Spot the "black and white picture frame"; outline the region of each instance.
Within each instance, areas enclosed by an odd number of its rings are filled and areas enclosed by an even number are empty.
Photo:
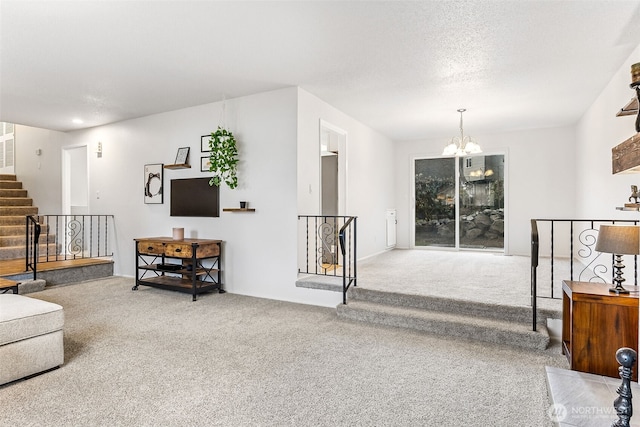
[[[208,152],[210,151],[209,142],[211,138],[211,135],[205,135],[201,136],[201,152]]]
[[[211,163],[210,162],[210,157],[208,156],[205,156],[201,157],[201,172],[209,172]]]
[[[163,164],[148,164],[144,166],[144,202],[147,204],[163,204]]]
[[[189,152],[190,147],[181,147],[180,149],[179,147],[176,157],[176,159],[174,163],[177,165],[188,164],[188,160]]]

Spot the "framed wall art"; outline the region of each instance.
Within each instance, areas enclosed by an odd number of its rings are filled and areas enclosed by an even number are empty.
[[[144,166],[144,202],[147,204],[163,204],[163,164],[148,164]]]
[[[209,172],[211,163],[210,162],[210,157],[208,156],[205,156],[201,157],[201,172]]]
[[[186,164],[188,163],[189,149],[191,147],[181,147],[183,148],[179,148],[177,153],[176,158],[174,163],[177,165]]]
[[[209,142],[210,138],[211,140],[211,135],[204,135],[202,136],[201,137],[201,152],[208,152],[210,151]]]

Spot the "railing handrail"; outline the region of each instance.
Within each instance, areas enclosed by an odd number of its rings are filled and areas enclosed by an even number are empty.
[[[345,223],[341,228],[339,232],[339,239],[342,255],[345,256],[345,230],[349,227],[351,223],[355,218],[356,217],[348,217],[348,219]]]
[[[593,258],[587,266],[580,272],[579,279],[585,271],[589,270],[592,263],[594,264],[593,275],[589,280],[597,279],[604,280],[595,270],[603,265],[594,263],[600,255],[593,256],[594,250],[590,248],[595,245],[596,239],[591,235],[587,234],[583,240],[584,232],[596,230],[595,226],[605,224],[628,223],[638,225],[640,220],[616,219],[554,218],[536,218],[531,220],[531,294],[533,329],[535,332],[537,321],[537,268],[539,264],[539,256],[540,250],[539,239],[538,222],[545,222],[550,223],[550,231],[551,291],[550,298],[554,299],[553,287],[554,285],[554,262],[555,254],[554,250],[555,236],[555,231],[554,227],[555,223],[570,223],[569,236],[569,246],[570,280],[574,280],[574,223],[585,223],[589,224],[589,228],[585,228],[578,236],[578,241],[584,246],[577,252],[579,257],[586,259]],[[637,285],[637,275],[638,271],[637,260],[637,256],[634,255],[634,265],[635,281]],[[587,248],[588,255],[586,256],[580,253]],[[589,241],[586,244],[584,240]]]
[[[536,218],[531,220],[532,222],[536,221],[559,222],[595,222],[593,223],[604,222],[612,223],[625,222],[638,223],[640,220],[615,219],[600,219],[578,218],[561,218],[557,219],[553,218]]]
[[[25,251],[25,258],[26,264],[25,269],[27,272],[31,268],[33,272],[33,280],[35,281],[37,277],[38,247],[41,230],[41,226],[38,220],[33,215],[26,215],[26,228]],[[33,256],[31,256],[30,243],[33,240],[32,250],[33,248]],[[33,227],[33,233],[29,232]],[[32,260],[30,263],[30,257]]]

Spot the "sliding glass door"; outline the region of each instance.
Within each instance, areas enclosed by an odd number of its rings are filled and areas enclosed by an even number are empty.
[[[479,155],[466,157],[419,159],[415,159],[415,246],[428,246],[473,249],[504,249],[504,209],[505,203],[504,180],[504,155]]]

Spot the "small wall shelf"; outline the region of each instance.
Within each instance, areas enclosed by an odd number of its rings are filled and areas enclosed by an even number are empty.
[[[255,212],[255,208],[223,208],[223,211],[226,212]]]
[[[623,107],[620,110],[616,115],[617,117],[631,115],[636,115],[638,112],[638,101],[637,97],[634,97]]]
[[[191,165],[187,164],[171,164],[167,165],[164,165],[164,168],[167,169],[180,169],[191,168]]]

